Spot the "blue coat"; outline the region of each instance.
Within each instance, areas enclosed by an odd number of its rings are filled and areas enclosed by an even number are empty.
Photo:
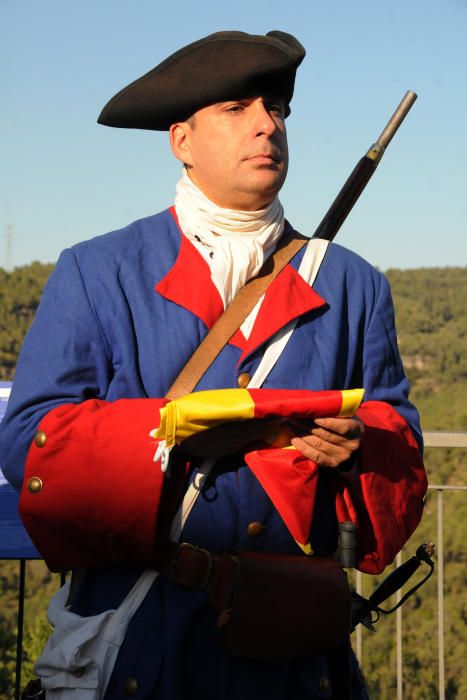
[[[62,254],[44,292],[42,301],[21,353],[7,415],[0,426],[6,476],[20,489],[32,439],[42,419],[64,404],[80,404],[93,398],[110,403],[122,399],[162,397],[222,310],[222,302],[211,281],[207,265],[181,233],[169,209],[117,231],[74,246]],[[304,251],[300,252],[270,288],[248,341],[238,332],[203,377],[196,389],[235,387],[239,373],[254,374],[267,340],[294,317],[299,319],[295,332],[263,386],[274,388],[340,389],[364,386],[367,400],[390,404],[420,440],[417,412],[408,400],[408,386],[398,352],[390,293],[386,278],[358,256],[339,246],[331,243],[312,290],[296,273]],[[129,627],[106,697],[124,699],[127,677],[138,679],[138,697],[169,700],[190,698],[294,700],[300,698],[329,697],[327,658],[320,656],[281,663],[253,662],[227,656],[219,644],[215,615],[206,603],[205,594],[184,590],[160,575]],[[298,553],[297,547],[257,479],[237,458],[222,459],[196,504],[183,533],[183,539],[220,553],[227,548]],[[141,570],[133,565],[113,565],[89,571],[74,603],[75,611],[88,615],[117,606]],[[320,481],[310,540],[316,553],[326,555],[336,548],[337,524],[334,495],[324,474]],[[255,520],[266,525],[256,537],[247,535],[247,525]],[[95,468],[99,471],[100,457],[96,445]],[[364,697],[364,689],[354,690],[354,697]]]

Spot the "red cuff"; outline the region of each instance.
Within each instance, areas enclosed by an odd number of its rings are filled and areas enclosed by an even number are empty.
[[[41,423],[28,455],[24,485],[20,499],[20,514],[33,541],[52,571],[100,566],[110,563],[122,563],[149,566],[154,563],[154,546],[159,507],[164,481],[159,463],[153,461],[156,445],[148,433],[157,425],[160,407],[166,402],[160,399],[123,399],[113,403],[97,400],[90,400],[78,405],[72,404],[61,405],[48,413]]]
[[[367,573],[376,574],[381,572],[394,558],[416,528],[422,516],[427,483],[425,470],[418,446],[409,425],[392,406],[383,402],[370,401],[363,404],[357,412],[358,417],[364,422],[366,430],[361,444],[358,470],[353,471],[336,482],[336,510],[339,523],[350,519],[358,525],[357,535],[359,560],[358,568]]]

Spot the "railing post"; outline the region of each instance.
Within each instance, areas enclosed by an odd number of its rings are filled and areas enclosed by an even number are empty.
[[[21,671],[23,651],[23,638],[24,616],[25,581],[26,565],[26,559],[20,559],[19,576],[19,585],[18,608],[17,624],[18,628],[17,636],[16,655],[15,686],[15,700],[20,700],[21,690]]]
[[[444,557],[443,534],[443,490],[439,489],[437,493],[437,546],[438,550],[437,565],[438,610],[438,654],[439,676],[439,696],[440,700],[444,700],[445,696],[445,675],[444,652]]]
[[[355,632],[356,636],[356,647],[355,651],[358,661],[361,666],[362,662],[362,625],[357,625]],[[362,596],[362,574],[358,569],[356,572],[356,592]]]
[[[403,666],[402,643],[402,606],[396,610],[396,651],[397,659],[396,663],[397,671],[397,700],[403,700]],[[402,563],[402,552],[398,552],[396,560],[396,566],[400,566]],[[402,597],[402,591],[398,590],[396,594],[396,602],[399,603]]]

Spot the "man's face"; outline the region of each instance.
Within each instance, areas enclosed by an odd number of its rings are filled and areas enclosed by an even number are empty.
[[[254,97],[211,105],[196,112],[193,118],[186,122],[173,125],[170,131],[172,149],[177,158],[184,162],[191,179],[211,201],[224,208],[247,210],[261,209],[274,198],[284,183],[288,165],[288,153],[286,131],[284,120],[284,106],[281,101],[264,97]]]

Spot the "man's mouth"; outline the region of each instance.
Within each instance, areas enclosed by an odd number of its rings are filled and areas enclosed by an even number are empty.
[[[249,160],[264,161],[278,163],[282,161],[280,154],[273,152],[264,152],[262,153],[254,154],[247,159]]]

